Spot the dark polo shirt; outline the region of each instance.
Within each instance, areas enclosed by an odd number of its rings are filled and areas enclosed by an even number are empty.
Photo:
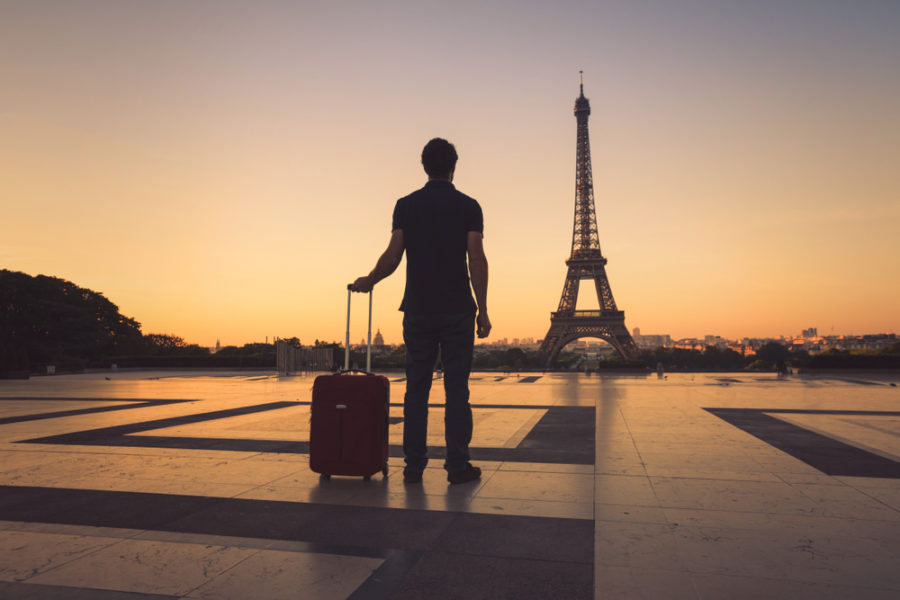
[[[467,232],[483,232],[483,217],[481,208],[476,200],[456,190],[452,183],[445,181],[428,181],[424,187],[397,201],[393,215],[393,230],[402,229],[407,261],[407,274],[405,291],[400,310],[412,314],[450,314],[476,311],[476,306],[470,288],[467,261]]]

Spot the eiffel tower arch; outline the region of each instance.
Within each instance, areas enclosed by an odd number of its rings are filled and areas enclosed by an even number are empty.
[[[605,269],[608,260],[603,257],[600,247],[593,193],[590,151],[588,131],[589,102],[583,93],[583,81],[580,86],[580,96],[576,99],[574,111],[577,123],[576,176],[575,212],[571,253],[566,262],[568,270],[557,312],[551,312],[551,322],[549,330],[542,343],[540,351],[542,364],[548,368],[555,362],[560,352],[568,343],[584,337],[597,337],[606,341],[616,349],[624,359],[636,358],[639,354],[637,346],[625,326],[624,312],[617,308]],[[599,310],[577,311],[576,307],[581,281],[592,280],[599,302]]]

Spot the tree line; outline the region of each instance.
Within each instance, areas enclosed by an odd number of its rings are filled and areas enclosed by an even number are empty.
[[[662,347],[642,350],[638,359],[624,360],[615,353],[597,360],[585,361],[581,353],[566,351],[561,352],[554,368],[564,370],[582,370],[586,368],[600,370],[662,369],[668,371],[773,371],[788,369],[900,369],[900,341],[881,351],[853,350],[831,350],[811,356],[806,350],[792,350],[782,344],[773,341],[763,345],[753,354],[745,356],[734,350],[709,346],[701,350]],[[537,351],[514,348],[504,349],[476,350],[472,368],[480,369],[510,371],[525,370],[536,371],[544,368]]]
[[[212,356],[208,348],[186,343],[181,337],[168,334],[142,334],[140,323],[120,313],[118,307],[102,294],[60,278],[42,275],[34,276],[10,270],[0,270],[0,377],[22,377],[32,373],[46,372],[46,367],[52,365],[59,371],[79,371],[87,368],[117,366],[177,367],[272,367],[275,361],[274,346],[267,344],[247,344],[242,347],[224,347]]]
[[[60,278],[0,270],[0,378],[43,372],[51,364],[59,371],[78,371],[87,368],[104,368],[114,364],[123,367],[238,367],[274,368],[275,364],[275,345],[256,343],[223,347],[213,354],[208,348],[186,343],[179,335],[142,333],[140,323],[121,314],[117,306],[101,294]],[[771,370],[790,368],[819,369],[900,369],[900,342],[882,351],[853,351],[831,350],[812,356],[804,350],[794,351],[776,342],[768,342],[750,356],[712,346],[701,350],[666,348],[643,350],[637,360],[624,361],[616,354],[586,363],[581,353],[563,350],[553,368],[563,370],[583,370],[655,369],[660,366],[667,371],[716,371]],[[519,348],[497,349],[476,348],[472,367],[477,370],[520,371],[544,370],[538,352]],[[373,369],[402,370],[405,364],[405,346],[400,346],[389,353],[373,356]],[[336,343],[317,342],[316,345],[332,347],[335,366],[343,366],[343,347]],[[351,362],[358,366],[365,366],[365,350],[351,352]],[[300,341],[293,337],[292,341],[299,347]]]
[[[788,369],[835,369],[848,368],[867,369],[900,368],[900,341],[884,351],[853,351],[831,350],[813,356],[804,350],[793,350],[777,342],[768,342],[751,355],[746,356],[733,350],[709,346],[702,350],[659,347],[642,351],[636,360],[623,360],[617,353],[597,360],[586,361],[580,352],[562,350],[554,366],[554,370],[583,370],[587,368],[600,371],[662,369],[666,371],[774,371]],[[541,371],[545,369],[538,351],[512,347],[504,349],[476,348],[473,360],[473,369],[504,371]],[[373,356],[373,369],[403,369],[406,349],[401,345],[389,355]],[[365,351],[352,351],[350,360],[358,365],[365,365]],[[340,348],[340,360],[342,365],[343,355]]]

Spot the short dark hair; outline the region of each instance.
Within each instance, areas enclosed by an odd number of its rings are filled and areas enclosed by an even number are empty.
[[[433,178],[447,178],[454,169],[458,158],[454,145],[442,138],[434,138],[427,143],[422,152],[421,159],[424,169],[429,176]]]

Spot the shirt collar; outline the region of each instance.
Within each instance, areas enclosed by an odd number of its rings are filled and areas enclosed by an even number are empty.
[[[452,189],[456,189],[452,183],[452,182],[440,180],[428,180],[425,185],[426,188],[435,188]]]

